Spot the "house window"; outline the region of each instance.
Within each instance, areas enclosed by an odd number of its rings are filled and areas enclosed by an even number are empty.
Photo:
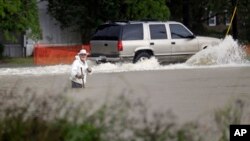
[[[209,26],[216,26],[216,16],[211,17],[213,14],[210,10],[209,14],[209,18],[210,16],[208,23]]]

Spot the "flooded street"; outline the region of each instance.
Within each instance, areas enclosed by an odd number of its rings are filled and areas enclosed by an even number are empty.
[[[151,111],[164,111],[171,110],[178,118],[182,122],[190,121],[199,118],[205,117],[215,110],[224,106],[237,99],[248,99],[250,95],[250,67],[232,67],[228,68],[191,69],[175,70],[160,70],[142,71],[128,72],[106,73],[100,73],[94,74],[88,77],[87,87],[83,89],[71,89],[70,86],[69,76],[66,74],[31,76],[0,76],[1,82],[0,86],[1,91],[5,90],[12,91],[15,93],[26,93],[27,88],[34,93],[46,95],[59,93],[69,95],[77,99],[92,99],[94,102],[101,103],[108,99],[111,99],[122,94],[132,99],[139,99],[147,103]]]
[[[218,46],[206,49],[196,54],[184,63],[174,64],[162,65],[154,58],[136,64],[128,63],[120,63],[114,64],[108,63],[97,65],[90,64],[93,69],[93,74],[88,76],[86,89],[71,89],[71,84],[69,77],[71,66],[67,65],[43,66],[11,68],[0,68],[0,92],[5,93],[22,94],[31,93],[45,95],[50,95],[57,94],[66,95],[76,100],[87,100],[91,99],[93,105],[99,105],[104,102],[122,95],[131,100],[139,100],[144,102],[151,113],[158,112],[172,111],[178,121],[181,122],[193,121],[205,119],[215,112],[215,110],[222,108],[226,105],[238,100],[244,100],[249,101],[250,89],[250,64],[242,50],[237,43],[228,37]],[[248,101],[246,109],[250,109]]]

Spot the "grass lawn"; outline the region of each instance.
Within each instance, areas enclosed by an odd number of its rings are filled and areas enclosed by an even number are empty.
[[[13,57],[15,58],[8,57],[4,57],[0,59],[0,64],[3,65],[9,65],[7,64],[12,65],[32,65],[34,64],[33,57],[17,57],[19,58]]]

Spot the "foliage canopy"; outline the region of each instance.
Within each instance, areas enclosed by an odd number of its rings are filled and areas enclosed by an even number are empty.
[[[56,20],[60,22],[62,28],[68,27],[72,26],[80,29],[83,35],[89,34],[96,26],[102,23],[107,21],[122,20],[137,20],[148,19],[165,20],[169,20],[170,13],[168,8],[165,3],[165,0],[143,0],[145,1],[137,0],[90,0],[86,1],[80,0],[48,0],[48,11]]]
[[[8,40],[11,36],[13,32],[14,33],[18,34],[23,33],[28,30],[32,31],[29,35],[31,38],[36,39],[40,38],[40,28],[38,19],[37,0],[0,0],[0,32],[4,33],[5,36]]]
[[[250,14],[249,16],[250,10],[250,1],[248,0],[205,0],[201,1],[189,0],[167,0],[167,4],[169,7],[171,12],[171,16],[170,19],[173,20],[181,21],[181,23],[184,17],[185,19],[185,13],[187,13],[189,21],[190,28],[194,31],[200,34],[209,32],[204,29],[203,24],[208,22],[209,18],[211,18],[214,16],[220,17],[224,17],[224,19],[217,20],[217,24],[224,22],[225,25],[225,15],[230,19],[232,15],[234,9],[233,2],[237,3],[237,18],[239,34],[239,39],[247,41],[250,41],[250,36],[247,35],[250,31]],[[189,6],[188,11],[183,10],[185,6]],[[224,33],[219,33],[223,36],[225,36]],[[213,12],[210,16],[209,12]]]

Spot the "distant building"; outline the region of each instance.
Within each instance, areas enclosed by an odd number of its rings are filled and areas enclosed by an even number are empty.
[[[39,43],[50,44],[77,44],[81,43],[81,36],[79,32],[72,28],[62,29],[60,28],[60,24],[52,17],[48,14],[47,9],[47,2],[45,1],[43,1],[38,3],[39,13],[39,18],[40,24],[42,31],[42,35],[43,39],[39,41]]]
[[[211,17],[210,19],[208,20],[206,24],[204,24],[207,29],[223,33],[224,32],[227,30],[228,26],[230,23],[230,18],[229,14],[227,10],[225,10],[224,13],[218,14],[220,15],[217,15],[213,16],[212,18],[211,16],[215,14],[211,11],[209,11],[208,16],[208,17]]]
[[[4,51],[3,56],[16,57],[21,57],[30,56],[33,54],[34,46],[36,43],[43,44],[64,45],[82,44],[81,43],[81,37],[80,33],[76,31],[72,28],[61,29],[59,23],[52,17],[48,14],[47,9],[47,1],[42,1],[38,0],[38,4],[37,2],[38,8],[39,20],[41,28],[42,35],[42,39],[37,42],[34,41],[28,38],[24,33],[24,35],[20,35],[16,36],[17,40],[16,42],[11,42],[5,41],[4,42],[3,37],[0,36],[0,40],[1,40],[5,47]]]

